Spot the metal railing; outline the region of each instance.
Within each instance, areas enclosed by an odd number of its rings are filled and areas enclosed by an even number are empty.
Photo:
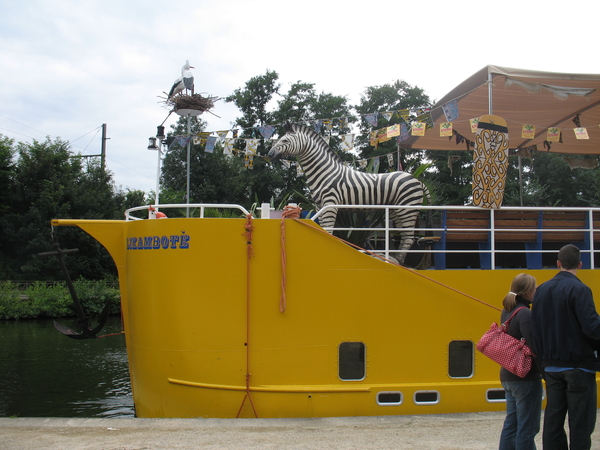
[[[151,217],[151,211],[156,211],[166,209],[179,209],[181,210],[198,209],[200,214],[195,218],[205,218],[205,209],[229,209],[238,210],[245,216],[250,213],[242,206],[235,204],[217,204],[197,203],[189,204],[171,204],[149,205],[136,207],[125,210],[125,218],[127,221],[136,220],[142,220],[156,217]],[[132,215],[133,212],[139,212],[142,211],[148,213],[147,216],[142,218]]]
[[[434,267],[445,268],[445,258],[458,254],[478,254],[481,260],[481,268],[497,269],[496,262],[499,256],[505,254],[525,254],[527,258],[536,257],[539,261],[535,265],[541,265],[541,255],[550,253],[557,254],[557,248],[548,248],[544,235],[565,233],[582,235],[582,239],[572,242],[580,248],[585,267],[594,268],[596,255],[600,250],[595,248],[595,237],[600,242],[600,208],[552,207],[503,207],[498,210],[488,209],[471,206],[409,206],[387,205],[328,205],[309,217],[317,223],[329,209],[344,209],[365,212],[383,210],[384,217],[381,225],[370,227],[361,227],[360,230],[372,233],[370,239],[377,244],[377,248],[368,251],[380,254],[389,260],[391,254],[399,253],[392,240],[406,231],[414,231],[416,241],[427,243],[427,249],[408,249],[405,253],[431,253],[436,260]],[[197,204],[170,204],[134,207],[124,212],[126,220],[142,220],[148,218],[155,218],[151,211],[170,209],[196,209],[195,218],[204,218],[207,209],[234,209],[240,212],[240,217],[245,217],[250,213],[241,205],[195,203]],[[440,215],[433,227],[419,226],[407,228],[399,228],[392,225],[392,212],[399,209],[421,210],[421,223],[423,214]],[[528,213],[536,213],[541,216],[537,226],[517,227],[496,226],[496,216],[505,212]],[[486,226],[465,227],[461,226],[449,226],[444,219],[448,213],[453,211],[487,213]],[[566,218],[571,213],[583,213],[585,227],[547,228],[541,219],[544,213],[564,213]],[[537,236],[525,245],[523,239],[510,240],[510,233],[519,234],[528,233]],[[467,238],[463,241],[455,235],[469,233],[487,236],[482,239]],[[498,242],[506,243],[510,242],[522,244],[524,248],[499,248]],[[352,231],[358,229],[351,227],[334,227],[325,229],[330,232],[339,231]],[[148,217],[140,218],[131,213],[145,211]],[[262,208],[261,214],[265,219],[270,217],[268,209]],[[453,233],[455,237],[449,246],[446,238]],[[474,242],[479,243],[478,248],[471,247]],[[513,219],[515,225],[521,222]],[[499,232],[503,236],[499,240]],[[564,242],[570,242],[566,237]]]
[[[497,254],[515,253],[530,254],[558,253],[556,249],[545,249],[541,246],[544,242],[543,235],[549,233],[581,233],[583,240],[573,243],[580,248],[583,260],[585,255],[588,268],[595,268],[595,253],[599,251],[595,248],[594,236],[600,237],[600,225],[594,229],[594,213],[598,214],[596,222],[600,223],[600,208],[552,207],[503,207],[499,210],[487,209],[471,206],[408,206],[386,205],[331,205],[323,208],[310,218],[314,221],[318,221],[328,209],[341,209],[369,211],[380,210],[385,210],[385,218],[381,226],[360,228],[365,231],[371,231],[377,237],[383,235],[383,249],[375,249],[372,253],[381,253],[385,258],[389,258],[390,253],[399,253],[391,244],[393,234],[400,234],[404,231],[414,231],[416,239],[430,243],[432,248],[427,249],[428,253],[445,255],[450,254],[473,253],[489,256],[489,269],[495,270]],[[450,211],[469,211],[489,214],[488,227],[450,227],[442,222],[431,228],[421,227],[399,228],[391,226],[390,212],[398,209],[416,209],[423,212],[432,211],[438,211],[442,214]],[[587,226],[580,228],[544,228],[540,222],[537,227],[519,228],[496,227],[496,216],[500,212],[540,213],[549,212],[571,213],[576,212],[585,213]],[[526,232],[538,234],[538,248],[526,248],[502,249],[498,248],[498,233],[506,234]],[[452,232],[467,233],[487,233],[488,238],[481,241],[484,245],[477,249],[469,248],[460,248],[448,249],[446,245],[445,236]],[[354,228],[341,227],[326,228],[329,232],[339,231],[350,231]],[[405,253],[423,253],[424,249],[408,249]],[[502,242],[511,242],[505,236]]]

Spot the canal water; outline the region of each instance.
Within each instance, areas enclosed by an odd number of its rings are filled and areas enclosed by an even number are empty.
[[[97,339],[81,340],[71,339],[59,333],[54,327],[52,320],[0,321],[0,417],[73,417],[80,418],[103,417],[134,417],[134,412],[124,335],[120,334],[121,326],[120,317],[112,317],[98,335],[118,334]],[[60,322],[76,330],[76,321],[61,318]]]

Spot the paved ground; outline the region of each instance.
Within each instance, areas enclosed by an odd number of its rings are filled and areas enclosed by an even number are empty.
[[[102,419],[34,418],[0,418],[0,450],[25,450],[34,449],[57,450],[130,450],[183,449],[222,450],[245,449],[308,449],[347,450],[394,449],[437,450],[496,449],[504,416],[504,412],[411,416],[296,419]],[[600,442],[594,442],[593,449],[600,450]],[[538,449],[541,449],[540,436],[537,436]]]
[[[113,450],[200,449],[205,450],[262,449],[275,449],[380,450],[393,449],[436,450],[497,449],[498,439],[504,416],[502,412],[414,416],[295,419],[133,419],[0,418],[0,450],[25,450],[34,449],[57,450]],[[592,449],[600,450],[600,438],[594,440]],[[537,435],[537,447],[541,450],[541,436]]]

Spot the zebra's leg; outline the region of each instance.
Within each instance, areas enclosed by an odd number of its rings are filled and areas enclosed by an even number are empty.
[[[328,208],[321,217],[319,221],[321,227],[325,229],[329,228],[333,228],[335,225],[338,209],[336,208]],[[326,230],[331,234],[334,231],[330,230]]]
[[[401,240],[398,248],[399,252],[396,258],[400,265],[404,265],[405,260],[407,255],[406,250],[409,250],[413,243],[415,233],[414,229],[416,225],[419,214],[419,210],[405,210],[398,213],[393,219],[394,225],[395,227],[404,229],[401,233]]]

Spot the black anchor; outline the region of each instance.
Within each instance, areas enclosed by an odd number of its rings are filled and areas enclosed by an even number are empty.
[[[50,252],[38,253],[38,256],[57,256],[61,269],[65,277],[66,281],[78,318],[78,324],[82,331],[81,333],[76,333],[68,327],[54,321],[55,328],[62,334],[74,339],[92,339],[96,338],[96,334],[104,327],[108,318],[110,307],[110,303],[108,301],[100,315],[98,324],[94,329],[90,328],[90,321],[83,309],[80,301],[74,287],[64,261],[64,255],[69,254],[77,253],[80,249],[70,249],[64,250],[60,248],[59,244],[56,242],[52,245],[55,250]]]

